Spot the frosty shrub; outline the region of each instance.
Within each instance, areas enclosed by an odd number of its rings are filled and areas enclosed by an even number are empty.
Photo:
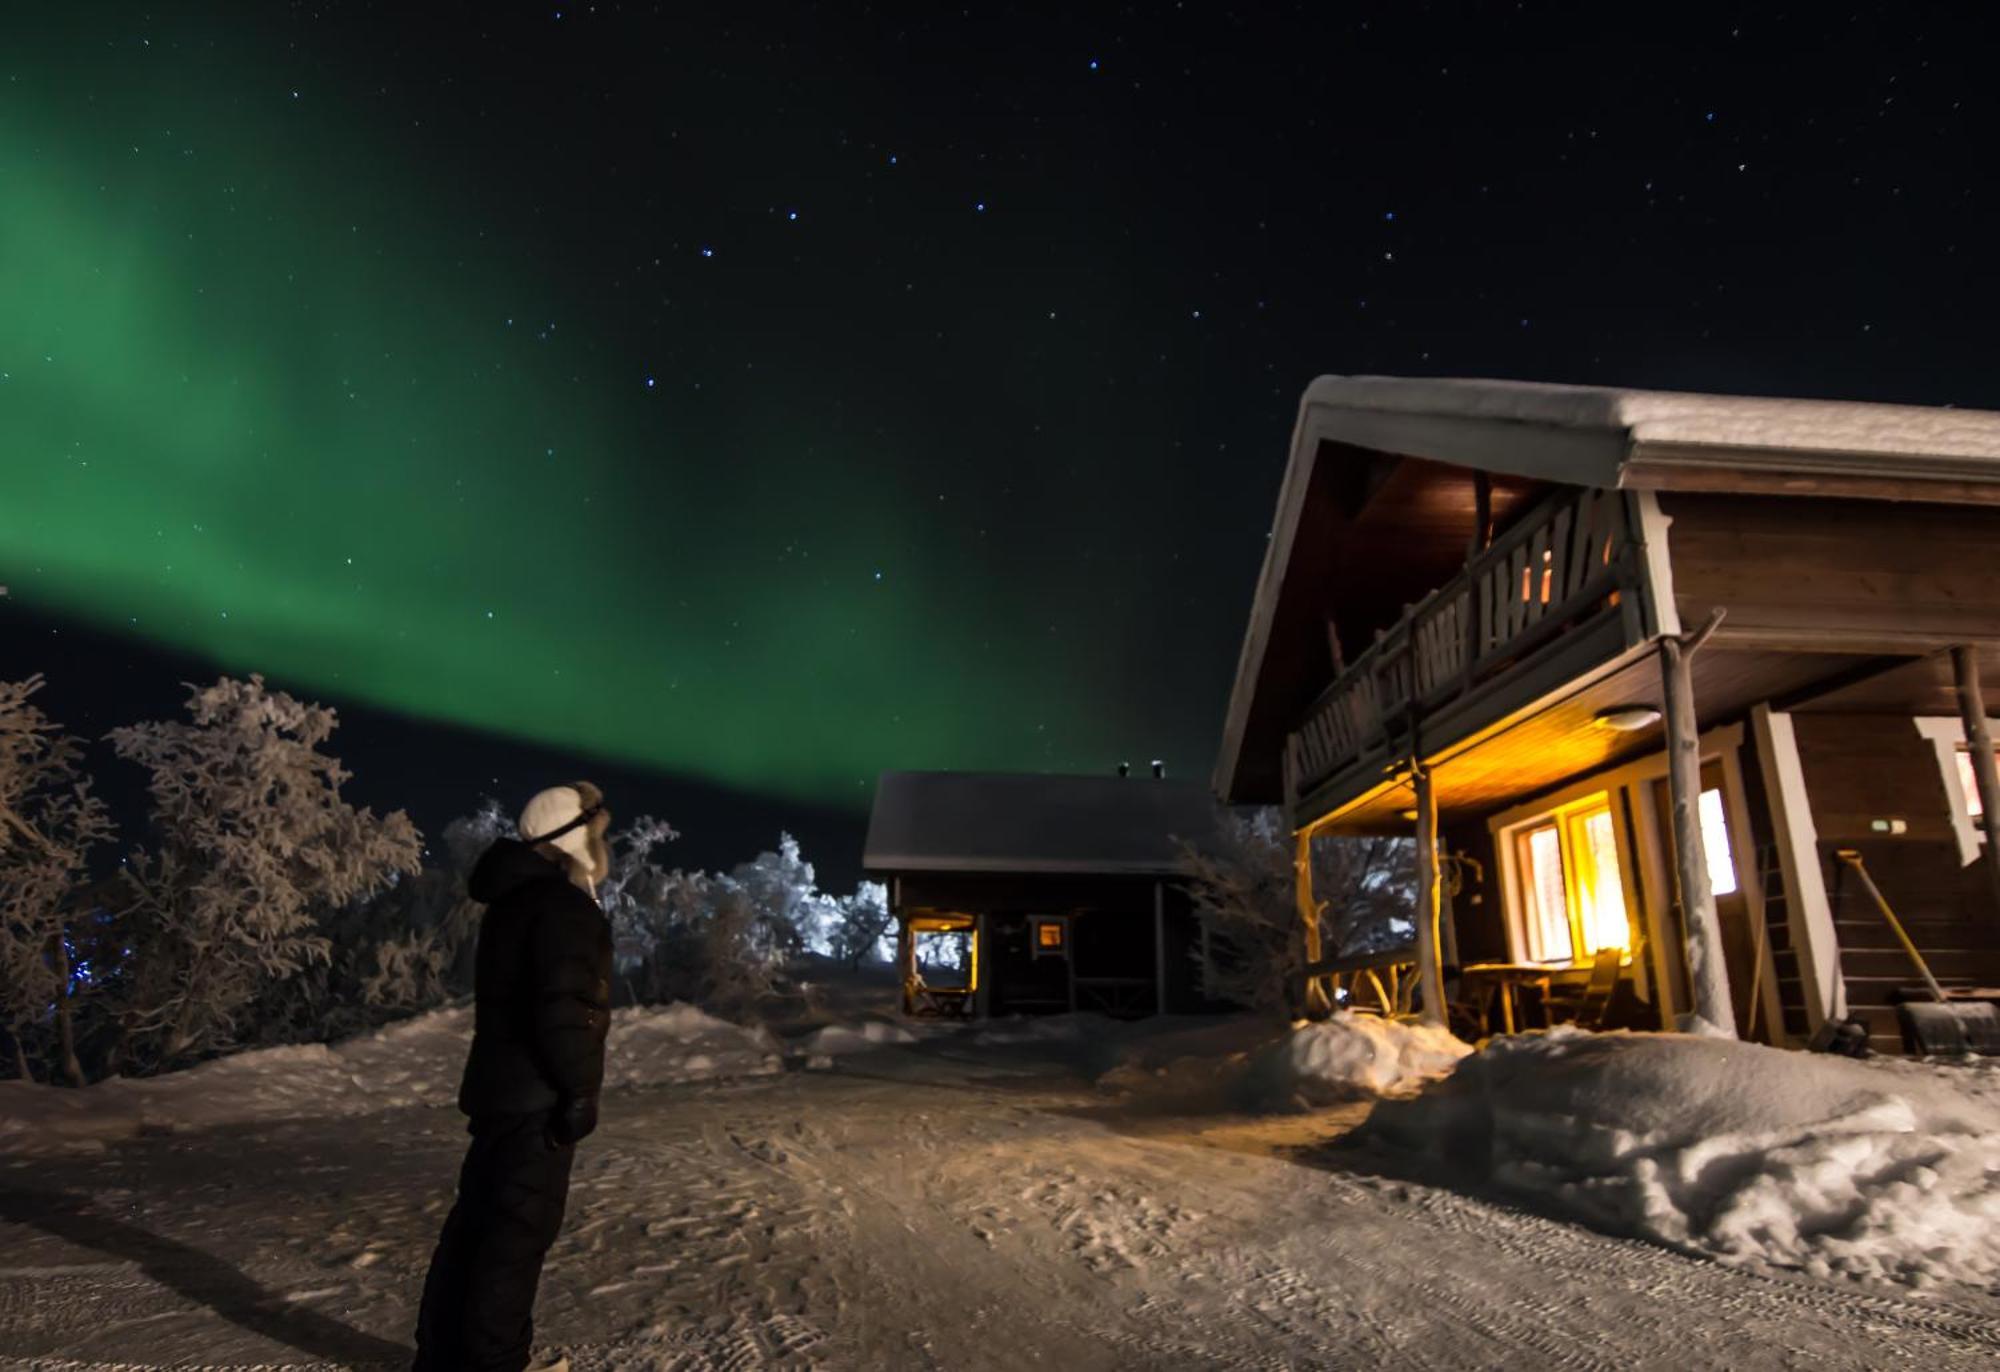
[[[885,949],[885,940],[894,923],[889,907],[887,886],[882,883],[862,881],[852,895],[839,899],[827,939],[830,954],[851,970],[872,958],[880,959],[889,956]]]
[[[119,755],[147,769],[157,847],[134,851],[125,870],[132,956],[121,1008],[127,1050],[140,1065],[166,1066],[234,1042],[241,1015],[261,990],[329,960],[330,942],[318,928],[319,917],[370,895],[396,874],[417,872],[421,842],[406,813],[378,816],[341,801],[338,788],[350,777],[335,758],[318,751],[337,726],[335,711],[270,690],[255,676],[190,690],[189,722],[163,721],[122,727],[108,735]]]
[[[1228,812],[1213,837],[1200,845],[1177,841],[1195,915],[1206,935],[1208,954],[1204,969],[1206,995],[1258,1009],[1291,1014],[1306,964],[1304,934],[1296,905],[1293,836],[1275,808]],[[1322,954],[1329,957],[1388,950],[1413,939],[1414,878],[1409,840],[1388,838],[1320,838],[1313,843],[1313,889],[1320,904]]]
[[[661,821],[643,818],[612,838],[612,872],[598,892],[613,926],[617,967],[630,999],[644,1003],[684,1001],[726,1018],[746,1019],[787,986],[787,970],[822,932],[839,922],[839,902],[815,889],[815,873],[790,835],[781,835],[779,845],[725,874],[668,870],[653,857],[659,846],[677,836]]]
[[[735,868],[729,878],[740,887],[758,916],[758,936],[781,961],[791,960],[810,947],[823,947],[829,932],[839,918],[838,900],[817,890],[815,868],[803,859],[798,841],[788,833],[781,833],[778,850],[762,852],[754,859]]]
[[[244,1038],[257,1043],[328,1041],[447,1004],[472,992],[473,957],[480,906],[466,895],[467,879],[477,860],[496,838],[513,836],[513,826],[490,797],[479,811],[446,824],[440,847],[424,849],[424,866],[414,877],[391,871],[379,891],[320,915],[320,933],[330,942],[330,957],[264,989],[252,1007]]]
[[[89,852],[114,834],[105,805],[81,773],[82,741],[60,731],[30,699],[44,684],[38,675],[22,682],[0,683],[0,1014],[14,1047],[15,1069],[23,1079],[32,1079],[27,1044],[37,1034],[52,1033],[55,1060],[72,1085],[85,1084],[76,1044],[76,1003],[94,988],[88,965],[77,966],[76,950],[89,921],[77,919],[77,898],[85,888]]]

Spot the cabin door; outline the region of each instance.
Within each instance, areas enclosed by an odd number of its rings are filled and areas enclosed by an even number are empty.
[[[1762,1013],[1753,1014],[1753,991],[1761,992],[1754,969],[1760,952],[1737,858],[1747,838],[1734,832],[1721,763],[1707,762],[1701,772],[1700,820],[1707,866],[1718,915],[1737,1033],[1741,1038],[1770,1043],[1771,1036]],[[1654,781],[1654,808],[1660,825],[1660,850],[1666,857],[1670,882],[1676,869],[1669,784],[1664,777]],[[1685,943],[1679,952],[1685,966]]]

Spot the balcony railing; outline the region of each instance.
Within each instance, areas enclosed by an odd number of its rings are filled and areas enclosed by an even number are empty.
[[[1640,583],[1628,501],[1622,492],[1588,489],[1550,501],[1495,540],[1450,581],[1413,606],[1362,653],[1303,714],[1300,727],[1287,738],[1284,766],[1288,801],[1294,802],[1369,754],[1406,737],[1414,720],[1497,681],[1540,647],[1636,594]]]

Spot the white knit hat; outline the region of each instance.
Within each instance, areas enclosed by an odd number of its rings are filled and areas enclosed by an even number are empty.
[[[574,782],[546,789],[536,794],[522,811],[517,827],[522,840],[534,847],[547,842],[573,859],[578,870],[594,881],[602,878],[606,856],[589,820],[602,808],[602,793],[589,782]]]

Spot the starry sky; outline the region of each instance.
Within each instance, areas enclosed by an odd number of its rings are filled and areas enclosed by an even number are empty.
[[[1107,770],[1121,760],[1207,774],[1301,388],[1322,372],[1489,376],[2000,407],[1996,101],[1986,32],[1927,7],[1689,6],[1636,27],[1617,7],[1538,5],[212,5],[163,8],[83,3],[0,15],[0,674],[47,673],[46,707],[86,731],[174,709],[182,681],[247,670],[341,707],[354,794],[426,824],[579,772],[683,829],[683,860],[728,864],[790,826],[829,875],[852,877],[874,775],[890,767]]]

